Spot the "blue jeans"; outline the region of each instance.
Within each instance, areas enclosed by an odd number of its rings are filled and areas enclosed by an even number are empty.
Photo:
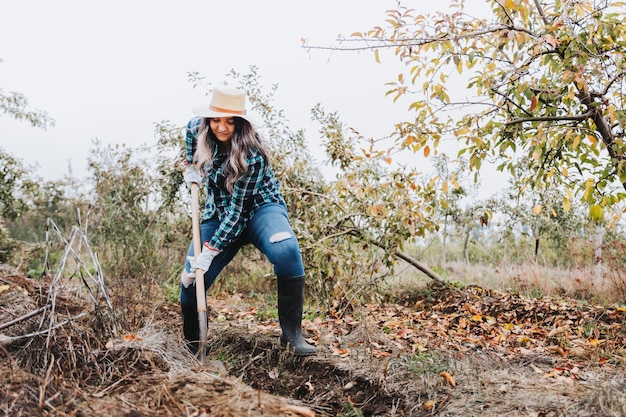
[[[276,276],[283,277],[299,277],[304,275],[304,269],[299,246],[297,240],[289,222],[286,208],[280,204],[265,204],[257,210],[240,237],[229,245],[215,257],[204,277],[205,289],[209,289],[221,271],[233,258],[242,246],[251,243],[261,251],[273,265]],[[185,288],[181,285],[180,303],[182,308],[196,308],[196,302],[195,285]],[[210,240],[220,224],[218,218],[214,217],[201,223],[200,227],[201,241]],[[193,256],[193,241],[188,250],[188,256]],[[191,265],[186,260],[185,265],[185,271],[189,271]]]

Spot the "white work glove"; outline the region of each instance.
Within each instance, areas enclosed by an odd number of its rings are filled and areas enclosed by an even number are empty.
[[[195,283],[195,272],[183,271],[182,275],[181,276],[181,284],[182,284],[184,288],[188,288],[191,285]]]
[[[213,260],[221,251],[210,247],[206,241],[202,251],[196,260],[193,256],[186,257],[190,264],[190,271],[183,271],[181,278],[181,284],[186,288],[195,283],[196,269],[200,269],[204,273],[208,270]]]
[[[220,252],[220,251],[209,246],[208,241],[204,243],[203,248],[201,254],[194,259],[193,257],[188,257],[191,266],[190,268],[190,272],[195,274],[195,270],[198,269],[202,270],[203,272],[207,272],[213,260]]]
[[[199,171],[192,165],[187,165],[183,174],[183,177],[185,182],[189,188],[191,188],[191,183],[195,183],[199,185],[202,183],[202,176],[201,176]]]

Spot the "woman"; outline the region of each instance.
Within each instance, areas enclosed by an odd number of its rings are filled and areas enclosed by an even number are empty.
[[[193,108],[193,113],[198,116],[189,121],[186,128],[187,164],[184,176],[186,184],[205,182],[207,197],[200,227],[203,250],[194,262],[192,243],[181,279],[180,301],[182,310],[184,336],[193,353],[198,350],[199,328],[195,288],[195,269],[204,271],[205,289],[209,288],[223,268],[228,264],[243,245],[251,243],[261,250],[272,264],[277,277],[278,297],[278,314],[282,332],[280,340],[282,346],[288,346],[296,356],[316,355],[316,349],[304,340],[301,329],[304,289],[304,269],[298,243],[289,222],[285,203],[268,158],[268,153],[246,114],[244,93],[234,89],[222,87],[214,89],[210,104]]]

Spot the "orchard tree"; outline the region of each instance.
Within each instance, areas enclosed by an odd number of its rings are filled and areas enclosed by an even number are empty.
[[[17,159],[4,149],[0,147],[0,220],[3,218],[12,219],[20,215],[27,207],[23,197],[25,191],[33,186],[34,182],[28,178],[28,167],[24,167],[23,162]],[[15,119],[28,121],[33,127],[46,128],[55,124],[45,111],[32,108],[24,95],[18,92],[7,92],[0,88],[0,115],[6,114]],[[0,58],[0,63],[4,62]]]
[[[7,261],[11,253],[17,246],[5,228],[5,221],[13,221],[21,216],[29,208],[26,195],[36,188],[39,183],[28,176],[30,167],[25,167],[22,161],[16,158],[0,146],[0,262]],[[28,121],[33,127],[46,128],[54,125],[54,120],[44,111],[32,108],[24,95],[18,92],[7,92],[0,88],[0,116],[5,114],[14,119]]]
[[[589,205],[591,218],[602,218],[605,209],[626,197],[626,147],[624,143],[625,113],[626,34],[623,3],[609,0],[489,0],[483,8],[475,1],[451,0],[446,12],[422,13],[417,4],[413,10],[399,3],[395,9],[387,11],[385,25],[355,34],[329,49],[354,50],[373,50],[377,61],[381,61],[381,52],[391,49],[406,69],[391,81],[388,93],[396,100],[408,100],[413,117],[397,125],[395,137],[400,148],[427,154],[438,148],[442,138],[455,137],[461,146],[460,154],[468,157],[470,169],[478,172],[485,161],[496,161],[501,171],[513,172],[519,160],[527,165],[529,175],[524,180],[525,189],[549,188],[557,176],[571,193],[563,196],[563,205],[567,208],[576,194]]]
[[[459,181],[464,174],[466,165],[465,160],[453,161],[445,154],[441,154],[434,157],[433,165],[436,171],[436,175],[430,179],[439,185],[436,188],[441,190],[443,194],[441,198],[437,213],[442,219],[442,250],[440,267],[446,268],[447,254],[447,243],[451,221],[457,224],[461,223],[461,214],[463,210],[461,203],[463,199],[467,194],[467,190],[460,185]]]

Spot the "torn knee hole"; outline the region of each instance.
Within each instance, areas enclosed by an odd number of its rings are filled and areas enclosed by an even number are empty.
[[[283,241],[291,238],[292,237],[291,233],[287,232],[279,232],[270,236],[269,241],[271,243],[275,243]]]

